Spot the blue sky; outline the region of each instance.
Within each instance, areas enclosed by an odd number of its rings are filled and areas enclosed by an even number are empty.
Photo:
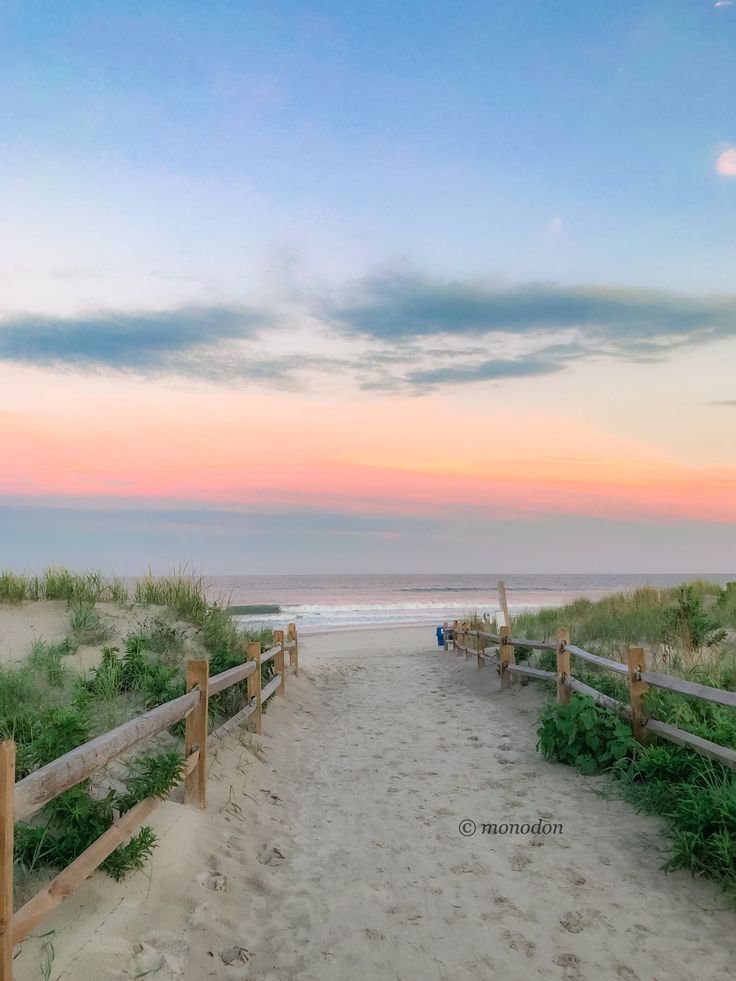
[[[443,543],[464,535],[468,571],[484,569],[484,542],[517,536],[522,557],[514,570],[556,569],[562,543],[578,542],[564,570],[671,570],[679,552],[667,536],[674,527],[694,546],[681,568],[723,569],[736,546],[733,370],[736,353],[736,100],[736,4],[729,0],[435,3],[36,2],[0,0],[0,454],[0,523],[13,565],[48,561],[130,563],[134,547],[151,546],[141,566],[200,560],[209,572],[237,572],[238,550],[263,549],[272,573],[287,540],[289,569],[317,568],[326,571],[425,567]]]
[[[96,256],[112,255],[144,276],[143,259],[196,292],[197,277],[229,291],[263,273],[263,264],[291,262],[332,278],[402,259],[441,272],[555,279],[715,291],[729,289],[735,256],[733,189],[714,171],[717,154],[736,140],[736,101],[730,80],[736,40],[736,8],[697,1],[629,4],[465,3],[68,3],[4,3],[0,39],[4,53],[1,122],[5,145],[4,164],[12,217],[22,222],[23,206],[34,201],[48,231],[63,229],[73,208],[82,212],[73,265],[94,270]],[[106,223],[113,241],[98,242]]]

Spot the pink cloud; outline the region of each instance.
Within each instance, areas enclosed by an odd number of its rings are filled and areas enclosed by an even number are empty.
[[[717,161],[716,166],[717,172],[723,176],[732,177],[736,177],[736,147],[730,147],[721,153]]]

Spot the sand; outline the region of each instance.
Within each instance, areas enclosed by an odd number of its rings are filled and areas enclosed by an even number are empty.
[[[607,783],[543,761],[535,750],[535,728],[541,690],[533,684],[501,693],[494,669],[437,650],[432,629],[396,629],[304,637],[300,679],[289,678],[286,699],[270,706],[261,738],[241,733],[225,739],[211,760],[206,813],[169,801],[150,820],[163,840],[148,869],[119,884],[97,873],[36,932],[53,934],[25,943],[16,961],[17,981],[40,978],[43,958],[52,959],[49,979],[205,978],[313,981],[463,981],[467,979],[617,979],[647,981],[734,978],[729,951],[736,919],[717,889],[684,873],[664,874],[665,843],[658,822],[598,793]],[[539,818],[564,826],[560,835],[460,835],[460,821],[530,823]]]
[[[70,622],[71,611],[68,602],[43,600],[0,605],[0,664],[17,664],[29,658],[34,641],[41,640],[49,644],[59,644],[71,635]],[[152,605],[145,606],[131,605],[123,607],[113,602],[99,602],[93,606],[109,628],[109,634],[101,643],[80,645],[74,653],[65,657],[64,662],[68,668],[82,672],[99,663],[102,648],[110,646],[125,650],[124,637],[149,620],[162,619],[181,631],[186,653],[191,656],[204,656],[204,650],[199,642],[197,629],[175,617],[169,608]]]

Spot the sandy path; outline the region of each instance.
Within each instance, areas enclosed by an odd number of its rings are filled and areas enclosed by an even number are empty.
[[[165,838],[154,859],[152,876],[134,876],[123,888],[98,875],[55,918],[54,979],[143,977],[162,978],[246,978],[287,981],[519,979],[540,978],[657,981],[736,978],[728,964],[736,917],[715,889],[684,874],[662,874],[663,846],[658,823],[594,792],[606,784],[541,760],[534,748],[539,689],[517,687],[502,694],[492,668],[476,673],[473,661],[439,653],[428,631],[394,630],[304,638],[302,678],[290,681],[288,700],[272,709],[264,722],[263,759],[257,758],[245,737],[225,744],[212,765],[209,812],[201,814],[173,803],[165,805],[157,826]],[[559,836],[461,836],[459,822],[532,822],[540,816],[564,825]],[[27,945],[19,959],[19,981],[37,976],[38,946]],[[249,951],[227,967],[233,944]]]
[[[308,640],[304,657],[315,677],[318,697],[314,713],[304,719],[298,780],[291,788],[294,848],[281,922],[296,922],[311,908],[307,938],[293,946],[280,928],[272,936],[279,977],[372,979],[558,978],[675,979],[735,977],[728,961],[736,914],[717,910],[725,905],[717,891],[682,874],[666,876],[660,871],[663,844],[656,821],[637,814],[624,802],[604,800],[593,791],[604,784],[542,761],[534,748],[539,689],[517,687],[502,694],[492,668],[477,674],[473,660],[439,654],[414,634],[415,651],[390,649],[401,637],[400,631]],[[533,821],[541,816],[563,824],[562,836],[461,836],[457,828],[464,817],[482,822]]]

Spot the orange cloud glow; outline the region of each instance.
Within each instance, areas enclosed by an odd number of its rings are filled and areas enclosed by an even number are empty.
[[[477,407],[459,406],[437,395],[415,400],[318,401],[291,394],[215,391],[204,387],[178,391],[131,381],[88,380],[82,390],[74,379],[49,376],[42,405],[22,398],[22,384],[16,394],[17,412],[0,414],[0,453],[5,464],[0,475],[0,494],[29,499],[67,499],[210,504],[217,507],[316,508],[365,513],[434,514],[467,507],[502,515],[583,515],[636,518],[678,517],[723,522],[736,521],[736,469],[684,465],[646,443],[602,432],[561,411],[478,412]]]

